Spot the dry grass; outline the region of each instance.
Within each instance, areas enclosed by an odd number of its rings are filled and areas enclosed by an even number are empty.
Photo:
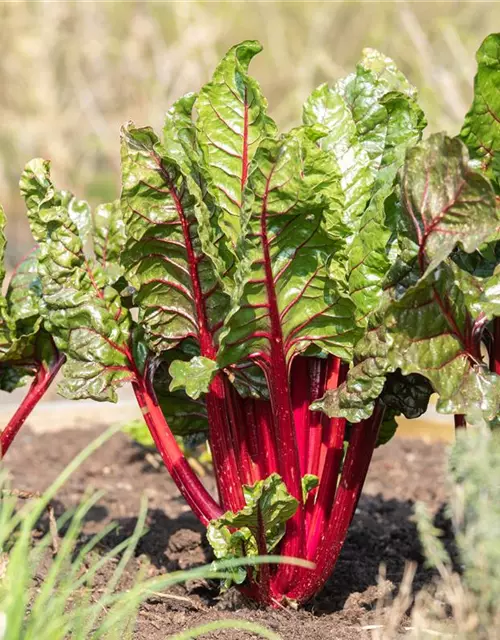
[[[500,21],[500,4],[475,2],[258,2],[66,2],[30,2],[0,3],[0,22],[3,34],[0,61],[0,197],[9,214],[10,261],[15,260],[28,248],[29,239],[17,187],[20,171],[29,159],[39,154],[52,160],[56,181],[93,201],[115,198],[118,191],[119,167],[118,132],[120,124],[130,119],[158,127],[169,104],[182,93],[198,89],[208,78],[227,47],[245,38],[259,38],[266,48],[252,67],[269,99],[271,115],[284,127],[298,122],[302,103],[310,90],[322,81],[333,81],[351,69],[365,46],[375,46],[394,58],[419,89],[432,129],[457,129],[470,101],[475,51],[483,37]]]

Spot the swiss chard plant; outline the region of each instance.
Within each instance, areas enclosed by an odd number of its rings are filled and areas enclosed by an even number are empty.
[[[65,359],[59,393],[68,398],[116,401],[119,386],[131,384],[153,440],[179,490],[204,525],[217,558],[227,558],[278,553],[314,561],[314,571],[290,564],[234,570],[227,578],[249,596],[270,606],[305,602],[321,588],[335,566],[359,498],[374,448],[393,437],[398,414],[414,419],[426,410],[431,393],[437,393],[437,410],[455,415],[457,426],[484,420],[494,426],[500,407],[500,311],[499,232],[500,36],[492,35],[481,45],[473,104],[458,137],[435,134],[422,141],[425,120],[415,90],[391,60],[369,48],[352,74],[335,84],[319,86],[304,103],[303,124],[282,135],[267,113],[267,103],[247,67],[261,46],[250,40],[230,49],[199,94],[186,94],[167,113],[162,133],[127,123],[121,135],[122,191],[120,200],[91,212],[87,204],[53,186],[48,162],[38,159],[28,164],[20,181],[37,250],[18,270],[1,305],[2,387],[11,387],[30,373],[37,376],[27,400],[30,408]],[[187,461],[177,440],[178,436],[205,437],[210,447],[219,497],[211,496]],[[3,432],[14,434],[22,419]]]

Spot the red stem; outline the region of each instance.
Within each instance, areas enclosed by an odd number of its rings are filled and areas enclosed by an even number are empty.
[[[255,402],[253,398],[242,399],[243,409],[245,413],[246,419],[240,422],[240,429],[241,437],[245,442],[246,455],[248,455],[248,462],[251,472],[252,484],[266,477],[265,474],[265,463],[261,445],[259,442],[260,435],[259,430],[259,425],[256,421]]]
[[[248,409],[244,402],[235,389],[231,387],[230,383],[226,380],[225,382],[228,414],[231,427],[233,445],[240,463],[239,468],[239,475],[241,482],[250,485],[254,483],[254,465],[249,453],[247,441],[248,432],[253,415],[248,415]],[[250,412],[252,408],[250,404]]]
[[[324,414],[321,415],[323,425],[319,464],[317,476],[321,479],[322,478],[328,452],[333,445],[333,435],[336,429],[337,423],[335,418],[330,419]],[[348,368],[347,364],[342,364],[340,358],[331,356],[328,360],[327,365],[326,383],[324,389],[327,391],[336,389],[345,379]]]
[[[309,419],[309,437],[307,459],[307,474],[318,475],[320,459],[320,455],[323,425],[323,414],[319,412],[310,412]],[[318,359],[314,359],[311,364],[310,399],[310,404],[318,399],[323,395],[326,373],[326,364],[324,360]]]
[[[466,428],[467,424],[466,422],[465,415],[461,414],[455,414],[454,417],[455,430],[462,429]]]
[[[325,458],[325,462],[313,508],[310,507],[306,523],[308,539],[307,544],[307,558],[313,558],[319,543],[324,527],[330,516],[333,500],[337,487],[337,482],[343,457],[343,448],[346,420],[342,418],[333,418],[330,423],[331,440]]]
[[[144,377],[137,375],[136,380],[132,383],[136,397],[156,446],[171,476],[182,495],[195,514],[206,527],[211,519],[217,519],[224,513],[200,481],[182,453],[167,423],[159,405],[151,385]]]
[[[294,515],[287,523],[287,535],[283,543],[281,552],[285,555],[296,557],[304,557],[305,549],[305,528],[300,467],[289,384],[288,366],[286,360],[281,320],[275,288],[267,229],[267,203],[273,171],[271,171],[267,179],[260,218],[260,234],[262,245],[264,271],[265,275],[264,282],[266,289],[271,333],[270,356],[266,371],[273,413],[275,417],[277,453],[280,474],[290,494],[299,501],[299,507]],[[291,579],[296,568],[292,566],[285,566],[283,572],[283,580]]]
[[[493,323],[493,333],[492,340],[493,342],[491,350],[490,361],[490,370],[496,374],[500,375],[500,318],[494,318]]]
[[[228,413],[228,398],[225,387],[223,375],[219,373],[211,383],[206,402],[209,425],[209,440],[220,499],[223,509],[237,512],[245,506],[240,475],[235,453],[235,447],[231,435],[231,425]]]
[[[278,472],[277,449],[274,424],[273,422],[274,418],[270,402],[266,400],[256,399],[254,403],[256,421],[259,426],[259,436],[261,439],[261,448],[264,468],[263,477],[267,477],[273,473]]]
[[[34,379],[27,394],[11,419],[0,435],[0,456],[4,457],[18,432],[32,411],[46,392],[66,359],[64,355],[58,354],[50,365],[46,368],[43,363],[39,363]]]
[[[227,413],[224,381],[222,374],[218,374],[211,384],[206,403],[209,423],[209,440],[211,449],[215,475],[217,482],[220,499],[224,508],[234,511],[240,510],[245,505],[231,433],[231,427]],[[190,224],[185,212],[182,201],[169,173],[165,168],[160,157],[154,154],[160,172],[166,182],[173,201],[182,227],[192,288],[193,299],[197,317],[200,349],[201,355],[212,360],[216,359],[217,352],[208,320],[206,305],[206,297],[203,293],[199,271],[199,257],[195,252],[190,230]]]
[[[293,412],[300,466],[300,473],[302,478],[307,472],[308,450],[309,444],[309,406],[311,402],[310,395],[310,376],[309,372],[310,358],[302,357],[295,357],[292,363],[291,370],[291,391]]]
[[[320,540],[314,559],[316,566],[314,571],[301,571],[301,578],[286,596],[303,603],[314,595],[324,584],[334,568],[346,537],[366,476],[376,442],[385,407],[379,402],[375,408],[374,414],[368,419],[353,426],[349,445],[334,503],[329,521],[321,533]]]

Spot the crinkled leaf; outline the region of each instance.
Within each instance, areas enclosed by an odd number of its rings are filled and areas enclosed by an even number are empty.
[[[214,196],[223,213],[220,220],[221,227],[233,245],[236,245],[240,231],[240,218],[244,191],[250,163],[261,140],[276,135],[276,126],[266,114],[267,104],[258,84],[247,72],[250,61],[262,48],[257,41],[245,41],[230,49],[216,69],[211,82],[202,88],[195,104],[198,114],[197,125],[199,142],[212,179]]]
[[[472,158],[480,161],[482,169],[492,178],[497,174],[494,165],[500,149],[500,34],[491,34],[485,39],[477,53],[478,68],[474,83],[474,96],[472,105],[466,116],[460,135],[461,138],[469,148]]]
[[[16,389],[24,386],[28,384],[34,375],[34,371],[33,367],[27,366],[13,366],[12,363],[0,361],[0,391],[4,391],[10,393]]]
[[[365,211],[360,219],[358,230],[350,247],[348,257],[348,273],[349,291],[356,305],[359,315],[363,317],[377,307],[382,297],[382,284],[391,264],[388,248],[390,235],[389,226],[386,220],[386,204],[394,192],[394,182],[398,171],[403,164],[406,151],[419,141],[426,122],[418,105],[401,94],[392,93],[384,96],[383,103],[388,113],[386,140],[381,165],[374,184],[372,195]]]
[[[222,529],[226,528],[250,531],[253,540],[249,540],[250,547],[246,549],[248,555],[255,555],[257,551],[257,540],[261,524],[265,534],[267,552],[274,550],[284,535],[287,521],[294,515],[298,507],[298,501],[289,494],[284,483],[278,474],[274,473],[265,479],[258,482],[251,486],[245,484],[243,489],[246,506],[236,513],[229,511],[219,518],[211,523],[209,528]]]
[[[492,235],[499,223],[496,211],[494,192],[488,180],[470,168],[467,151],[461,140],[449,138],[443,134],[436,134],[408,151],[402,178],[402,196],[403,212],[400,231],[415,243],[419,266],[422,274],[431,272],[460,243],[466,252],[473,252]]]
[[[396,410],[392,409],[385,409],[383,420],[380,426],[378,436],[377,435],[376,447],[378,447],[388,443],[392,439],[396,433],[398,426],[396,418],[399,414]]]
[[[249,529],[243,529],[232,532],[226,527],[217,527],[209,524],[206,535],[209,543],[212,547],[217,558],[227,560],[242,558],[248,555],[257,555],[257,551],[255,547],[255,542]],[[227,576],[222,585],[224,590],[229,588],[233,583],[238,584],[242,584],[247,578],[247,568],[244,566],[226,569]]]
[[[95,209],[93,216],[93,244],[95,253],[97,260],[109,277],[109,284],[116,282],[123,272],[120,263],[121,254],[125,246],[126,240],[126,231],[119,199],[111,203],[100,205]]]
[[[353,117],[361,144],[368,154],[370,169],[375,177],[380,168],[390,163],[391,150],[396,140],[403,141],[407,136],[407,130],[421,130],[425,124],[425,119],[421,110],[415,102],[417,94],[416,90],[399,70],[391,59],[373,49],[365,49],[355,72],[337,83],[337,89],[346,102]],[[400,118],[390,124],[391,117],[387,105],[391,103],[396,96],[400,101],[399,110],[402,104],[409,120],[403,123]]]
[[[358,231],[349,249],[348,258],[348,282],[350,295],[356,306],[358,317],[364,318],[370,312],[376,308],[382,295],[382,283],[391,265],[387,252],[387,246],[391,233],[385,225],[385,202],[394,189],[391,182],[382,187],[375,193],[361,219]]]
[[[77,199],[70,192],[62,190],[56,190],[50,178],[50,162],[39,158],[28,163],[20,179],[20,189],[26,203],[32,234],[37,242],[43,242],[46,231],[43,212],[47,209],[50,213],[55,208],[60,208],[61,212],[72,222],[76,229],[83,246],[86,242],[91,228],[90,208],[87,202]],[[33,211],[39,211],[39,217],[31,215]]]
[[[72,399],[89,398],[117,401],[115,388],[131,378],[129,366],[128,345],[130,318],[128,311],[122,307],[119,295],[112,287],[106,286],[106,277],[100,267],[89,260],[84,253],[84,246],[86,230],[76,225],[74,211],[82,211],[87,208],[66,192],[57,191],[51,181],[48,162],[37,159],[28,164],[21,180],[22,192],[25,197],[32,231],[39,244],[39,272],[42,284],[42,298],[41,311],[46,329],[51,333],[58,348],[66,354],[68,359],[64,367],[65,379],[60,386],[61,394]]]
[[[234,558],[255,556],[259,554],[257,542],[259,535],[259,527],[262,526],[266,544],[266,553],[273,551],[282,539],[285,533],[286,523],[295,513],[298,507],[298,501],[289,494],[284,483],[278,474],[275,473],[251,486],[243,486],[246,506],[237,513],[229,511],[218,519],[211,522],[207,530],[207,538],[212,547],[217,558],[228,560]],[[247,576],[246,567],[228,571],[228,575],[224,587],[230,586],[233,581],[238,584],[243,583]]]
[[[201,356],[196,356],[188,362],[177,360],[172,363],[169,371],[172,378],[170,385],[170,390],[175,391],[179,389],[185,389],[187,395],[194,399],[198,399],[203,394],[207,393],[211,382],[218,368],[215,361]]]
[[[345,358],[350,359],[352,345],[358,334],[354,320],[354,306],[344,292],[342,283],[330,277],[330,269],[342,271],[340,241],[335,242],[322,230],[323,217],[339,218],[342,201],[336,165],[301,131],[296,131],[279,141],[268,140],[262,143],[254,159],[245,194],[245,241],[241,250],[241,260],[232,310],[226,320],[219,361],[221,365],[242,361],[250,355],[264,363],[269,361],[272,349],[278,348],[286,359],[314,345]]]
[[[305,474],[302,478],[302,498],[304,503],[306,502],[309,492],[311,491],[319,485],[319,479],[317,475],[311,474]]]
[[[130,124],[122,130],[122,167],[123,179],[122,204],[128,240],[122,259],[128,279],[137,290],[135,301],[140,311],[139,321],[145,330],[149,345],[158,353],[173,347],[186,338],[194,338],[199,342],[204,356],[214,356],[214,337],[226,312],[227,297],[222,291],[212,263],[201,246],[200,235],[208,232],[207,225],[197,225],[197,199],[190,193],[187,182],[176,163],[167,156],[157,137],[150,128],[139,129]]]
[[[3,208],[0,204],[0,296],[1,294],[1,290],[5,276],[4,253],[5,253],[6,243],[5,233],[4,232],[6,221],[5,213]]]
[[[38,249],[34,249],[17,267],[12,276],[9,285],[6,296],[8,305],[9,315],[18,327],[18,331],[27,335],[36,333],[40,325],[41,320],[40,315],[40,301],[42,293],[40,277],[38,273],[38,261],[39,253]]]
[[[412,99],[417,99],[417,90],[397,67],[394,61],[390,58],[377,50],[370,48],[363,49],[363,56],[360,62],[360,67],[368,71],[372,72],[376,79],[378,90],[384,93],[395,91],[399,92]]]
[[[39,314],[39,299],[40,295],[36,256],[31,253],[17,268],[12,277],[5,297],[0,293],[0,389],[9,392],[26,384],[31,376],[35,373],[37,365],[43,361],[45,365],[50,365],[49,361],[43,360],[46,354],[43,350],[37,348],[37,340],[42,343],[45,338],[39,336],[41,322]],[[5,223],[5,213],[0,205],[0,291],[2,287],[5,274],[4,263],[4,254],[6,243],[3,231]]]
[[[183,389],[174,391],[170,390],[172,380],[169,369],[173,362],[189,361],[192,357],[192,350],[182,350],[174,349],[165,353],[155,375],[154,382],[155,392],[164,415],[170,427],[175,435],[184,436],[206,433],[208,429],[208,422],[206,405],[202,399],[195,400],[188,396]]]
[[[197,151],[198,145],[196,130],[192,116],[194,104],[197,98],[197,94],[193,93],[188,93],[174,103],[174,104],[166,113],[163,129],[163,144],[169,155],[178,165],[185,175],[189,175],[193,171],[192,160],[192,153]]]
[[[4,258],[4,254],[6,243],[4,232],[5,222],[5,214],[3,209],[0,205],[0,359],[10,350],[12,327],[12,322],[9,317],[7,309],[7,303],[2,293],[3,282],[5,275]]]
[[[467,414],[471,416],[479,411],[488,420],[500,410],[500,377],[490,373],[482,362],[479,343],[479,327],[483,325],[482,312],[467,307],[467,301],[457,278],[458,274],[451,263],[443,263],[440,267],[421,280],[416,286],[411,288],[398,300],[391,304],[386,320],[392,343],[389,358],[393,368],[400,368],[403,374],[417,373],[427,377],[438,395],[437,409],[445,413]]]
[[[325,412],[329,417],[344,417],[351,422],[355,423],[369,417],[373,412],[376,400],[383,391],[386,379],[386,374],[391,371],[391,366],[388,361],[389,345],[387,334],[384,324],[384,313],[380,312],[372,317],[371,324],[362,339],[357,343],[354,353],[354,360],[355,364],[349,371],[346,381],[334,390],[327,391],[325,396],[311,405],[310,410]]]
[[[458,248],[452,253],[451,258],[460,268],[477,277],[484,278],[492,276],[495,270],[497,265],[500,261],[500,243],[495,241],[486,243],[473,253],[468,254]]]
[[[400,370],[387,374],[385,385],[380,397],[385,406],[384,417],[378,434],[376,447],[387,443],[395,434],[398,426],[396,418],[402,414],[408,419],[414,419],[424,414],[427,409],[430,397],[434,390],[426,378],[418,374],[402,375]]]
[[[224,287],[232,289],[232,280],[229,276],[234,263],[234,255],[227,245],[227,240],[220,228],[220,220],[224,217],[224,213],[217,205],[217,198],[213,195],[216,191],[209,168],[206,164],[199,144],[197,128],[193,119],[193,108],[197,95],[192,93],[184,96],[175,102],[166,114],[163,131],[163,145],[166,155],[174,161],[182,174],[188,189],[195,200],[195,209],[198,226],[203,232],[198,232],[199,240],[203,253],[209,257]]]
[[[335,87],[319,86],[308,99],[304,108],[304,123],[309,124],[320,124],[327,128],[327,134],[319,142],[322,148],[333,154],[341,170],[345,202],[343,215],[348,245],[348,273],[349,287],[358,308],[358,315],[361,319],[378,304],[381,293],[381,283],[390,265],[387,255],[387,243],[391,232],[385,228],[384,201],[392,193],[394,178],[403,161],[406,149],[417,142],[426,123],[422,112],[415,101],[416,91],[397,69],[393,61],[374,50],[367,49],[357,71]]]
[[[433,392],[433,388],[427,379],[419,374],[402,375],[401,371],[397,370],[387,375],[385,385],[381,397],[386,407],[397,411],[397,415],[403,414],[406,418],[411,419],[417,418],[424,414],[427,409],[430,397]]]
[[[371,171],[369,156],[360,139],[356,125],[351,110],[341,94],[337,89],[324,84],[317,88],[309,97],[304,105],[303,118],[305,125],[321,124],[326,128],[327,134],[319,141],[322,149],[334,155],[341,173],[341,184],[345,199],[345,204],[343,210],[343,220],[347,226],[355,221],[361,214],[368,202],[376,175]]]

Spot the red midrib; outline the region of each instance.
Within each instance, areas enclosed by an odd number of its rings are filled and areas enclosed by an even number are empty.
[[[165,169],[160,159],[156,157],[160,170],[167,184],[167,187],[172,198],[181,223],[188,261],[189,274],[192,281],[194,304],[199,327],[200,352],[202,356],[212,359],[216,359],[216,349],[214,344],[213,337],[209,329],[203,294],[197,266],[197,259],[194,252],[191,236],[189,230],[189,225],[185,215],[184,209],[175,187],[172,183],[169,173]]]
[[[284,478],[289,490],[297,499],[301,499],[301,482],[299,468],[299,460],[293,422],[293,413],[288,378],[288,371],[280,316],[275,289],[271,261],[267,225],[267,205],[271,181],[274,171],[273,166],[267,179],[261,210],[260,221],[264,271],[265,275],[264,282],[268,304],[271,333],[270,347],[271,357],[268,366],[270,374],[270,391],[275,401],[279,405],[276,410],[278,429],[285,440],[281,443],[284,448],[285,460],[283,458]]]
[[[269,377],[268,381],[273,410],[276,420],[279,470],[288,490],[299,502],[299,508],[288,524],[289,529],[282,548],[282,554],[293,556],[303,556],[304,530],[300,469],[300,465],[293,419],[293,411],[289,386],[288,375],[280,317],[274,285],[267,231],[267,203],[274,167],[270,172],[267,180],[261,209],[260,224],[265,276],[264,281],[269,307],[269,315],[271,327],[270,361],[267,366]],[[291,578],[294,569],[288,568],[282,579],[285,581]]]
[[[212,450],[218,488],[224,508],[234,511],[239,511],[245,504],[235,455],[234,446],[231,440],[230,426],[227,418],[226,396],[222,374],[218,373],[212,381],[206,399],[210,430],[210,442]],[[161,158],[154,156],[175,205],[182,227],[188,262],[188,267],[193,289],[193,298],[198,324],[198,332],[201,355],[215,361],[217,354],[217,350],[208,323],[204,296],[202,291],[198,268],[198,261],[194,251],[188,224],[181,200],[167,170],[163,166]]]
[[[424,228],[424,232],[423,236],[419,236],[420,247],[419,248],[419,265],[423,274],[425,267],[426,256],[425,254],[426,244],[430,235],[433,233],[448,211],[458,202],[463,189],[466,184],[466,180],[463,179],[458,188],[452,200],[431,220],[430,224],[428,224],[423,214],[423,203],[421,209],[421,215]],[[425,200],[427,189],[427,184],[426,187],[423,200]]]

